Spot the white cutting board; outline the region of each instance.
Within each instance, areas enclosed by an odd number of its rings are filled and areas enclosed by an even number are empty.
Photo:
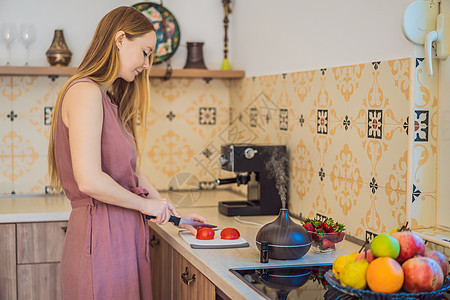
[[[210,240],[200,240],[195,237],[190,231],[179,231],[179,234],[184,241],[193,248],[202,249],[213,249],[234,248],[249,247],[249,243],[245,239],[241,237],[235,240],[225,240],[220,238],[220,234],[221,230],[215,230],[215,235],[214,239]]]

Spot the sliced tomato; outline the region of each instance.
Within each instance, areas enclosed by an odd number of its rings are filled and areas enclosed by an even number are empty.
[[[197,231],[196,238],[202,240],[209,240],[214,239],[215,233],[215,231],[211,228],[204,227],[200,227]]]
[[[221,231],[220,236],[221,234],[221,239],[230,240],[238,239],[240,236],[240,234],[238,230],[234,228],[225,228]]]

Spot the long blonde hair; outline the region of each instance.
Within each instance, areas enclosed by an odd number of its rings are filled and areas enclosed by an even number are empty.
[[[100,85],[112,84],[109,91],[118,107],[119,116],[124,126],[129,126],[137,147],[138,157],[140,156],[139,145],[137,137],[137,122],[140,118],[140,132],[139,136],[145,139],[146,121],[150,103],[150,92],[149,75],[150,69],[142,71],[133,82],[127,82],[120,78],[114,80],[118,72],[119,58],[115,43],[116,32],[123,31],[128,39],[136,38],[154,30],[153,24],[147,17],[134,8],[125,6],[121,6],[111,11],[102,18],[97,27],[93,38],[75,74],[67,81],[59,92],[53,112],[48,154],[48,163],[50,182],[51,187],[58,191],[62,188],[56,164],[55,149],[56,126],[64,93],[70,84],[76,80],[83,78],[88,78]],[[150,58],[150,67],[153,60],[153,53]]]

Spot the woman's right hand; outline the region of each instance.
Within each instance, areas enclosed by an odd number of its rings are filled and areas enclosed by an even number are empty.
[[[161,225],[165,224],[169,221],[171,214],[169,208],[169,202],[164,198],[158,198],[154,199],[145,199],[145,207],[143,211],[141,211],[143,214],[148,215],[156,217],[151,219],[150,220],[150,221]]]

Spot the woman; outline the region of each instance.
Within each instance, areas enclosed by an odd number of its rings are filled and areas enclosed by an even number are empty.
[[[147,222],[144,215],[156,216],[151,221],[162,225],[167,223],[171,215],[178,215],[173,205],[162,197],[141,172],[136,168],[137,146],[137,119],[146,120],[149,102],[149,70],[153,59],[156,41],[155,31],[152,24],[143,14],[131,7],[118,7],[107,14],[100,22],[84,57],[75,75],[70,78],[59,93],[53,116],[49,149],[49,169],[52,186],[63,188],[72,206],[61,263],[63,299],[152,299],[148,242],[149,235]],[[182,217],[202,222],[206,221],[203,217],[193,214]],[[141,122],[141,133],[145,133],[145,122]],[[195,228],[185,227],[195,232]]]

